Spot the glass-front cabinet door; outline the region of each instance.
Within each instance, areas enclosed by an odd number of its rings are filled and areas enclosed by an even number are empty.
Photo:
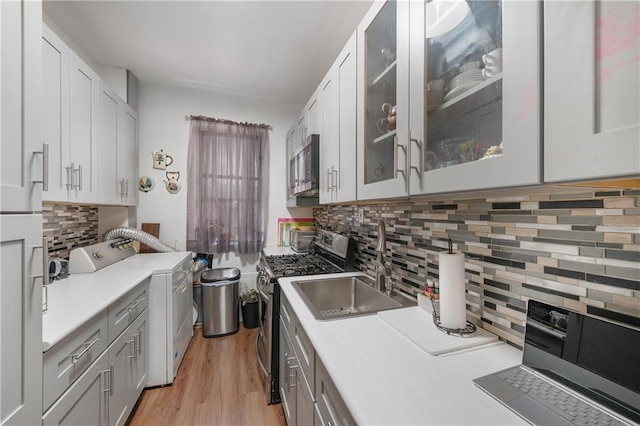
[[[358,64],[364,64],[358,68],[358,166],[357,171],[358,199],[388,198],[408,195],[407,156],[407,144],[409,97],[408,66],[409,62],[408,23],[409,2],[393,0],[375,2],[358,28]]]
[[[539,29],[541,17],[541,3],[533,1],[465,0],[429,0],[410,2],[410,81],[409,150],[407,171],[410,175],[410,194],[437,193],[535,184],[541,182],[541,108],[541,85],[540,48],[542,41]]]

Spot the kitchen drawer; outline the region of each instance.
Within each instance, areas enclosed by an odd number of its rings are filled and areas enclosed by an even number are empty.
[[[109,390],[111,386],[110,372],[108,360],[108,352],[104,351],[97,359],[42,416],[42,426],[57,425],[84,425],[107,426],[108,422]]]
[[[323,421],[322,425],[331,425],[335,426],[352,425],[356,424],[347,407],[321,361],[319,357],[316,360],[316,371],[315,394],[320,419]]]
[[[290,338],[292,338],[294,334],[294,324],[298,322],[297,318],[288,300],[282,291],[281,294],[280,316],[285,328]]]
[[[108,308],[108,329],[109,343],[113,342],[127,327],[149,304],[149,278],[126,294]]]
[[[193,263],[191,259],[187,259],[171,274],[172,286],[173,291],[184,282],[187,281],[190,285],[193,280],[191,269]]]
[[[291,336],[294,350],[298,360],[299,369],[302,373],[305,381],[309,389],[309,393],[314,396],[315,363],[315,350],[308,336],[299,322],[297,320],[293,328],[293,333]]]
[[[107,310],[105,310],[43,354],[43,411],[49,408],[58,398],[101,354],[108,347],[108,329]]]

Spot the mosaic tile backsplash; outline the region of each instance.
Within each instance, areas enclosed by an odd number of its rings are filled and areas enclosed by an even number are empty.
[[[438,278],[438,253],[446,249],[451,238],[454,249],[465,254],[467,318],[517,347],[522,347],[527,299],[532,298],[583,312],[601,313],[603,308],[640,318],[640,191],[596,190],[577,189],[574,193],[522,189],[523,194],[482,198],[459,198],[432,200],[416,199],[370,205],[350,205],[328,206],[314,210],[316,224],[320,227],[351,236],[357,241],[356,267],[371,276],[375,276],[374,261],[378,219],[384,219],[386,226],[387,258],[392,270],[391,276],[399,293],[411,297],[424,290],[427,277]],[[364,223],[358,220],[358,212],[364,208]]]
[[[50,256],[56,256],[61,258],[68,259],[70,251],[74,248],[93,244],[99,242],[98,235],[98,206],[88,205],[74,205],[47,203],[43,203],[43,234],[48,240],[48,252]]]

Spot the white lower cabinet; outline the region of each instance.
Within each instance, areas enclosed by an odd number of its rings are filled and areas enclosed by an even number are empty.
[[[109,384],[109,375],[108,352],[104,352],[98,358],[48,411],[43,415],[43,425],[82,425],[80,424],[106,426],[108,422]]]
[[[146,382],[146,370],[148,353],[146,349],[148,322],[148,310],[144,311],[120,336],[112,345],[109,350],[109,364],[113,366],[113,381],[110,385],[111,390],[109,402],[109,425],[124,425],[128,418]]]
[[[148,330],[149,308],[144,308],[140,314],[135,308],[141,305],[139,298],[141,293],[147,297],[149,282],[148,280],[113,304],[102,314],[82,327],[46,352],[44,358],[43,391],[45,398],[45,412],[42,418],[44,425],[72,424],[77,425],[121,425],[125,424],[146,384],[148,375]],[[127,327],[119,334],[109,339],[109,346],[101,345],[111,334],[104,329],[114,329],[115,324],[109,310],[119,309],[123,304],[128,306],[129,318]],[[61,389],[61,382],[70,384]]]
[[[331,425],[335,426],[344,425],[355,425],[356,423],[349,411],[322,362],[319,357],[316,357],[315,368],[315,393],[317,400],[318,417],[322,420],[322,425]]]
[[[296,414],[296,403],[295,382],[291,384],[292,376],[292,370],[294,370],[296,357],[293,353],[292,346],[284,324],[281,320],[281,327],[279,339],[280,341],[279,379],[279,388],[283,411],[288,425],[295,424]],[[295,372],[293,375],[295,380]]]
[[[281,399],[286,421],[289,426],[298,425],[332,426],[356,424],[320,359],[285,295],[281,293],[280,350],[280,371],[279,376]]]

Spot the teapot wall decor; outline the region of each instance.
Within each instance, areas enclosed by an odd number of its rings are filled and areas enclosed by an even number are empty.
[[[173,163],[173,157],[166,153],[161,149],[160,151],[156,151],[152,152],[153,164],[153,168],[156,169],[164,170]]]
[[[166,190],[171,194],[175,194],[179,192],[181,188],[181,183],[179,182],[180,172],[166,172],[167,180],[162,181],[165,182]]]

